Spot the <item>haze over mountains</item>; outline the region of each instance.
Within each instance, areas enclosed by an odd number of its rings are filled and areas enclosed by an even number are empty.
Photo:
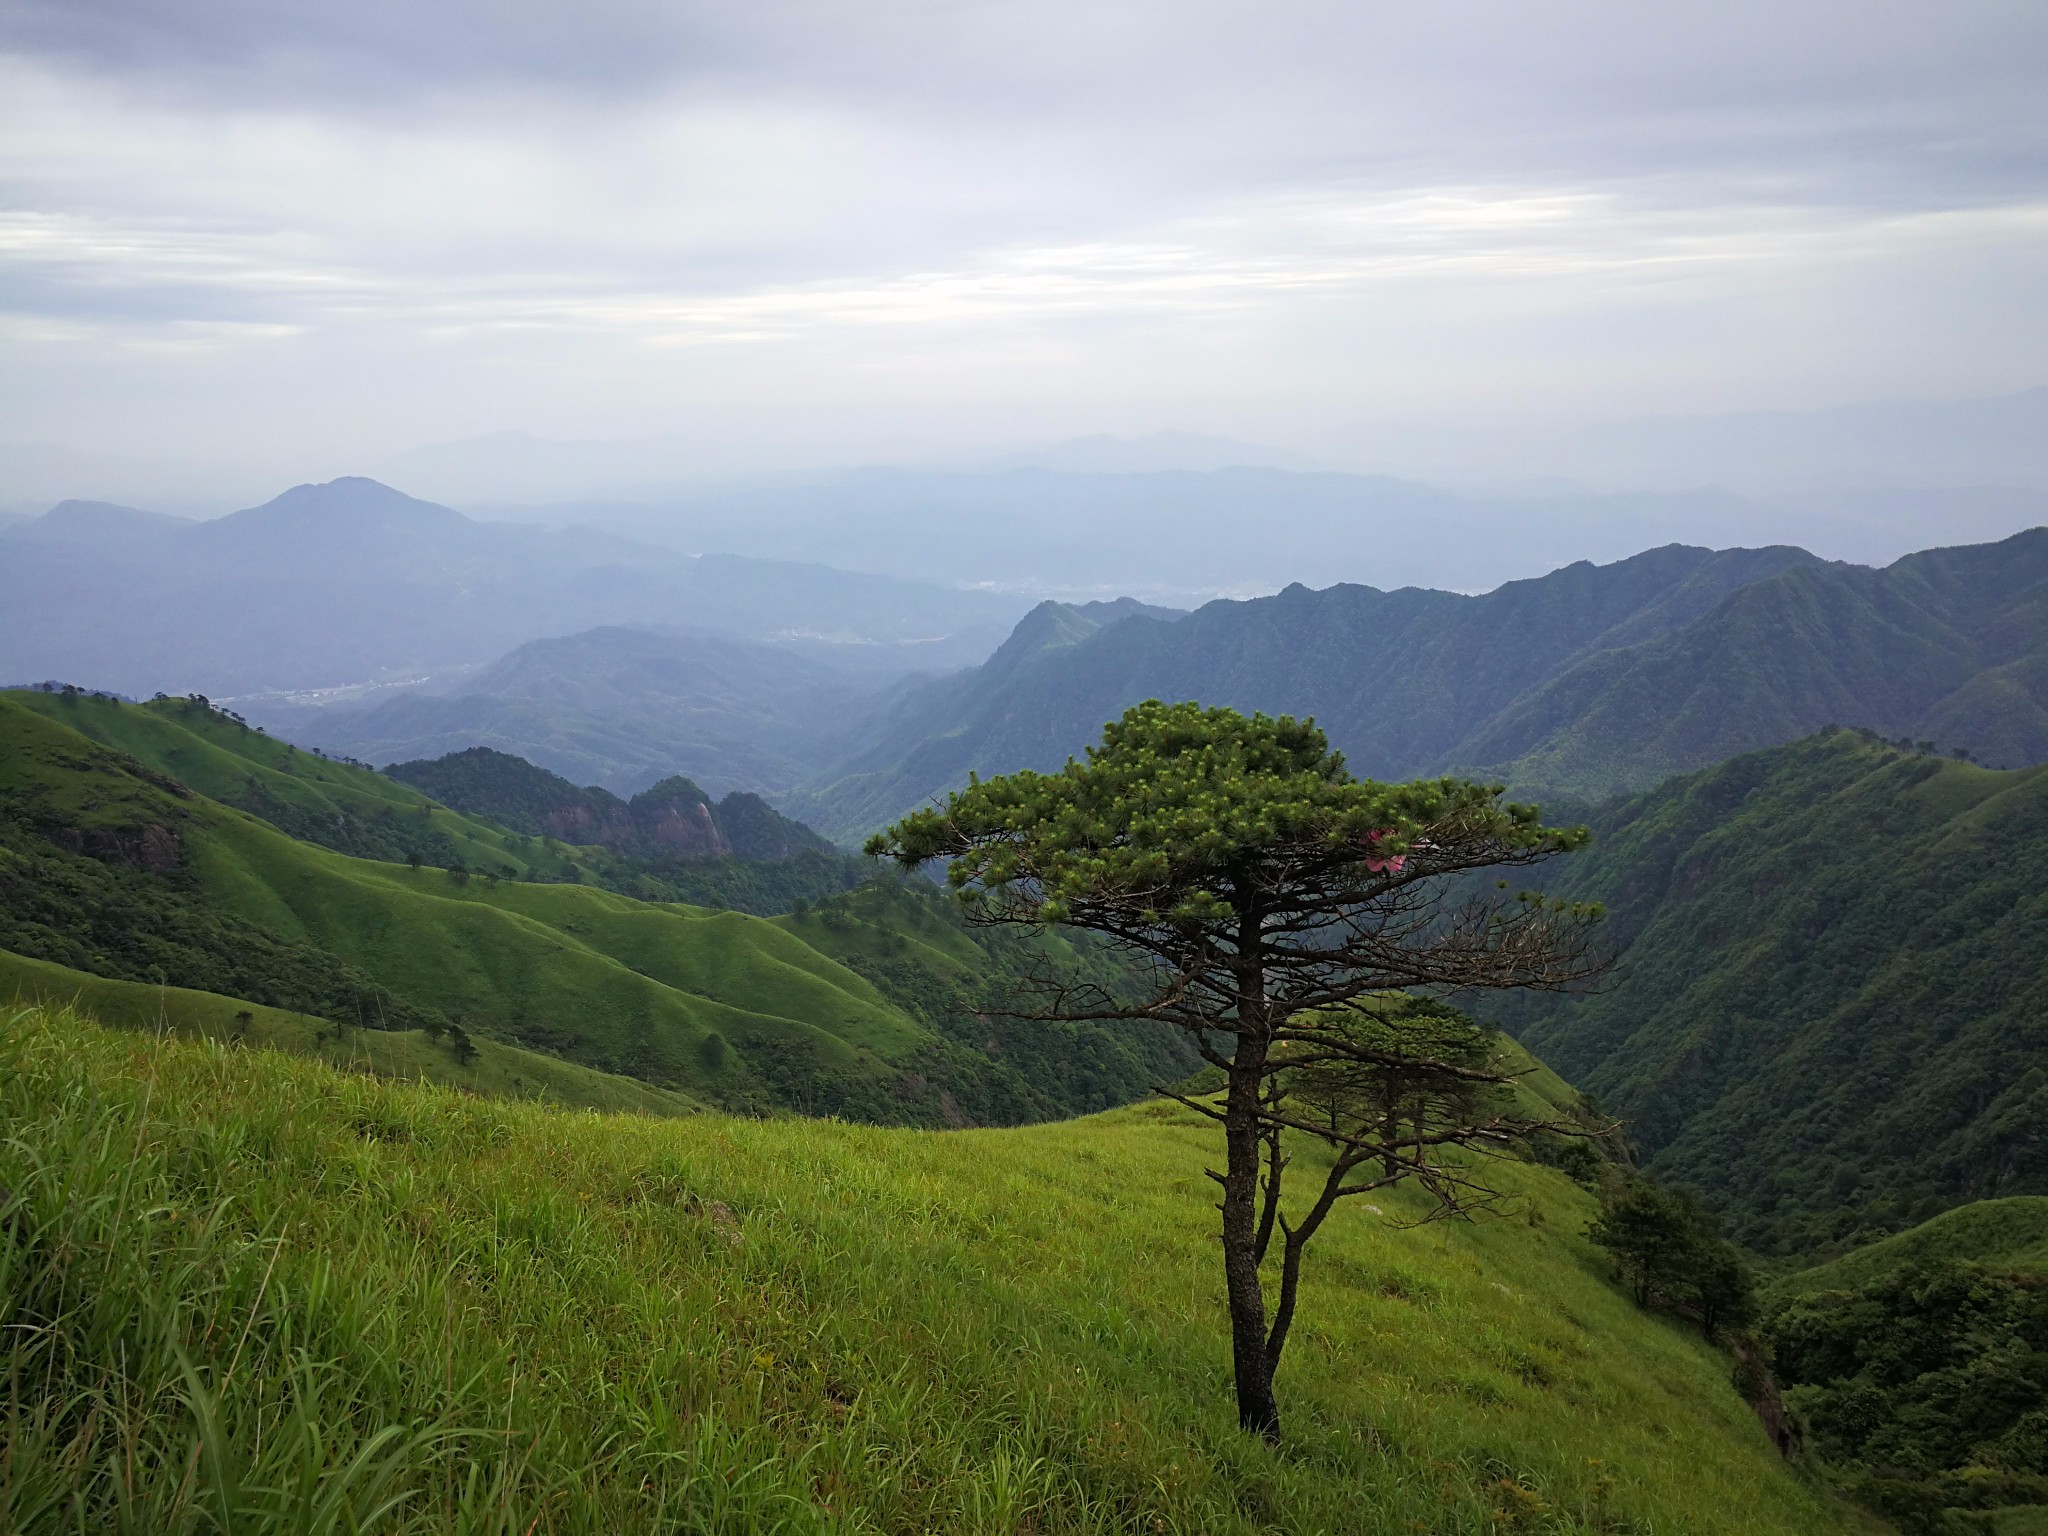
[[[1393,779],[1458,770],[1496,779],[1527,794],[1589,801],[1838,722],[1940,740],[2003,766],[2042,761],[2048,750],[2048,530],[2037,529],[1997,544],[1915,554],[1881,571],[1821,562],[1799,550],[1658,549],[1607,567],[1579,565],[1477,597],[1427,591],[1292,587],[1268,599],[1213,603],[1176,622],[1135,613],[1079,633],[1042,608],[979,670],[953,679],[909,685],[852,740],[836,773],[785,806],[833,836],[877,825],[980,772],[1057,767],[1126,706],[1152,696],[1315,717],[1360,774]]]
[[[830,836],[849,840],[979,773],[1058,766],[1126,706],[1153,696],[1316,716],[1359,772],[1388,779],[1455,770],[1498,779],[1529,795],[1587,803],[1838,722],[1938,741],[2002,766],[2048,759],[2048,531],[1915,554],[1875,571],[1782,545],[1716,551],[1670,544],[1602,566],[1582,561],[1479,594],[1341,583],[1180,610],[1132,601],[1040,604],[1011,629],[1018,597],[821,566],[669,551],[590,530],[482,523],[367,480],[301,487],[247,512],[199,523],[108,505],[71,502],[0,538],[13,601],[0,616],[0,677],[227,696],[294,740],[380,763],[488,746],[624,797],[680,773],[715,795],[758,792]],[[1214,526],[1155,548],[1213,543]],[[1187,475],[1213,489],[1237,471]],[[1146,474],[1099,477],[1142,489]]]
[[[368,480],[346,479],[292,489],[261,506],[202,523],[72,501],[0,537],[0,556],[10,600],[0,612],[0,677],[23,682],[54,676],[137,694],[161,689],[224,696],[339,688],[482,666],[527,640],[613,623],[661,624],[735,635],[837,660],[857,672],[956,667],[987,653],[1023,606],[1013,599],[791,563],[678,554],[591,531],[483,523]]]

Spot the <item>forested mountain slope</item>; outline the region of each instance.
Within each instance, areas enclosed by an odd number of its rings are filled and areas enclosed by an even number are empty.
[[[2001,772],[1909,752],[1839,729],[1787,746],[1746,755],[1600,811],[1592,848],[1554,866],[1553,891],[1607,903],[1621,960],[1607,989],[1586,999],[1525,1001],[1496,1011],[1532,1049],[1627,1122],[1653,1173],[1701,1189],[1747,1243],[1794,1251],[1896,1229],[1968,1200],[2048,1190],[2048,768]]]
[[[627,801],[597,787],[581,788],[516,756],[478,747],[433,759],[394,764],[385,770],[389,777],[418,788],[440,802],[528,835],[551,837],[573,844],[604,846],[620,852],[659,857],[728,856],[760,860],[784,859],[804,852],[834,853],[833,845],[801,823],[780,815],[756,795],[735,791],[715,804],[687,778],[671,777]]]
[[[1171,623],[1130,611],[1107,611],[1078,624],[1056,605],[1042,606],[979,670],[903,692],[867,725],[841,763],[802,794],[783,797],[786,807],[830,835],[844,837],[881,823],[965,780],[967,773],[1053,768],[1097,737],[1103,723],[1148,696],[1316,718],[1362,776],[1406,778],[1450,759],[1472,729],[1588,654],[1641,641],[1698,619],[1732,590],[1814,558],[1794,549],[1711,551],[1671,545],[1607,567],[1578,564],[1477,597],[1413,588],[1389,592],[1346,584],[1315,592],[1297,584],[1270,598],[1213,603]]]
[[[1697,622],[1664,637],[1589,658],[1517,703],[1457,746],[1448,763],[1478,767],[1529,791],[1598,796],[1635,789],[1737,752],[1788,741],[1833,721],[1970,749],[1986,764],[2015,766],[2048,760],[2048,527],[1994,544],[1924,551],[1880,570],[1841,565],[1794,568],[1738,591]]]
[[[1057,767],[1128,706],[1149,697],[1315,717],[1359,774],[1394,780],[1449,771],[1498,780],[1526,794],[1591,801],[1838,722],[1970,748],[2000,766],[2048,759],[2048,528],[1993,544],[1925,552],[1879,570],[1825,563],[1794,549],[1709,551],[1670,545],[1603,568],[1582,563],[1479,596],[1347,586],[1211,604],[1171,625],[1135,616],[1006,657],[1039,615],[976,673],[903,692],[856,737],[843,762],[782,803],[831,836],[848,837],[959,785],[969,773]]]
[[[2018,1197],[1966,1205],[1825,1265],[1787,1277],[1768,1288],[1759,1329],[1787,1401],[1816,1450],[1862,1502],[1895,1518],[1901,1531],[2029,1533],[2048,1527],[2048,1197]]]
[[[1070,1072],[1036,1077],[983,1046],[972,1021],[898,1001],[785,926],[731,912],[633,900],[611,892],[346,857],[288,836],[5,696],[0,698],[0,949],[126,981],[158,981],[363,1026],[466,1030],[731,1105],[792,1106],[893,1121],[1009,1121],[1120,1102],[1187,1068],[1192,1057],[1170,1034],[1101,1030],[1028,1036],[1011,1053],[1059,1056],[1080,1039],[1100,1045]],[[956,999],[969,1015],[1006,973],[1001,955],[968,943]],[[875,933],[875,943],[908,952],[914,942],[902,933]]]

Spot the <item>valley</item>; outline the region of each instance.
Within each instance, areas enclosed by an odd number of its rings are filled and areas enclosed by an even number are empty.
[[[168,1467],[192,1413],[217,1415],[215,1468],[187,1495],[145,1476],[151,1519],[201,1519],[202,1501],[242,1487],[246,1512],[295,1467],[333,1491],[373,1484],[424,1528],[557,1509],[557,1529],[654,1528],[679,1509],[710,1528],[2029,1532],[2047,1504],[2048,1342],[2032,1309],[2048,1193],[2039,870],[2048,833],[2048,533],[1910,556],[1880,571],[1788,548],[1667,547],[1478,594],[1297,586],[1187,611],[1128,599],[1040,603],[1001,635],[963,597],[947,646],[916,651],[908,593],[821,571],[740,580],[720,627],[534,610],[554,630],[501,644],[461,613],[424,657],[469,658],[370,702],[127,700],[86,684],[0,692],[0,1044],[13,1125],[33,1128],[0,1158],[10,1231],[116,1241],[131,1260],[95,1272],[111,1304],[162,1319],[134,1349],[137,1398],[119,1409],[89,1384],[113,1345],[84,1315],[53,1310],[68,1385],[16,1406],[22,1475],[4,1496],[107,1510],[114,1451]],[[1070,916],[1006,924],[943,888],[848,850],[975,781],[1062,769],[1143,698],[1201,699],[1219,718],[1303,716],[1333,756],[1316,773],[1420,783],[1473,777],[1545,806],[1532,912],[1601,912],[1602,976],[1590,989],[1460,996],[1497,1078],[1502,1149],[1460,1144],[1346,1205],[1308,1254],[1303,1318],[1281,1373],[1286,1441],[1269,1445],[1227,1427],[1229,1360],[1203,1176],[1229,1056],[1214,1037],[1134,1012],[1162,955],[1100,938]],[[441,580],[580,579],[544,529],[502,543],[459,515],[355,482],[208,534],[207,581],[299,561],[306,538],[344,538],[348,580],[390,569],[394,549]],[[1627,1262],[1592,1240],[1631,1190],[1672,1190],[1730,1258],[1727,1320],[1624,1285]],[[141,1136],[157,1159],[64,1187],[179,1190],[218,1213],[203,1232],[88,1214],[18,1149]],[[42,551],[124,539],[133,549],[194,537],[199,525],[78,506],[8,536]],[[174,1365],[225,1307],[261,1343],[196,1397]],[[462,1361],[438,1386],[351,1365],[309,1397],[299,1377],[317,1348],[354,1362],[416,1352]],[[793,638],[744,581],[782,583],[776,602],[869,604],[831,643]],[[1363,855],[1397,885],[1432,860],[1397,809],[1367,823]],[[486,1396],[518,1433],[475,1454],[460,1486],[439,1436],[476,1422]],[[12,1306],[57,1307],[40,1246],[11,1248]],[[1330,1144],[1287,1119],[1271,1148],[1306,1177],[1332,1166]],[[415,1246],[308,1192],[354,1178]],[[1854,1341],[1859,1317],[1928,1337],[1921,1355],[1873,1353]],[[350,1299],[298,1343],[279,1320],[337,1283]],[[1975,1331],[1935,1333],[1932,1311],[1967,1296]],[[316,1256],[347,1244],[346,1269],[320,1281]]]

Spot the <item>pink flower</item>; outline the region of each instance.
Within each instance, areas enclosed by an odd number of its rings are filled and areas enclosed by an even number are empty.
[[[1363,862],[1366,869],[1374,873],[1399,873],[1405,865],[1407,855],[1403,854],[1380,855],[1370,852]],[[1388,830],[1375,830],[1366,834],[1369,848],[1378,844],[1392,833]]]

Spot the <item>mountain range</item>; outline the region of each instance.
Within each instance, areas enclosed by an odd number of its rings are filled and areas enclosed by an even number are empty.
[[[1043,607],[1029,616],[986,664],[953,678],[904,684],[849,738],[837,764],[780,803],[830,836],[851,837],[963,783],[968,773],[1056,767],[1096,738],[1102,724],[1148,696],[1316,718],[1358,774],[1392,780],[1454,771],[1497,780],[1524,794],[1587,803],[1838,722],[1970,747],[1984,761],[2006,766],[2048,759],[2048,528],[1990,545],[1922,552],[1880,570],[1824,562],[1793,547],[1719,551],[1670,546],[1606,566],[1580,564],[1477,596],[1423,590],[1293,586],[1269,598],[1211,603],[1180,619],[1127,610]]]
[[[224,697],[349,687],[476,668],[529,640],[615,623],[668,625],[763,641],[871,674],[950,669],[985,656],[1025,605],[1015,599],[821,567],[661,549],[587,529],[486,523],[360,478],[297,487],[260,506],[200,523],[95,503],[67,502],[0,535],[0,573],[10,600],[0,608],[0,678],[26,682],[54,678],[130,693],[197,692]]]
[[[297,740],[385,763],[486,745],[625,796],[678,771],[717,794],[750,788],[833,839],[849,841],[981,773],[1060,766],[1128,706],[1151,696],[1315,717],[1359,774],[1390,780],[1449,772],[1484,777],[1570,810],[1838,722],[1962,749],[1996,767],[2048,759],[2048,528],[1990,544],[1919,552],[1880,570],[1826,561],[1791,546],[1716,551],[1671,545],[1604,566],[1581,563],[1480,595],[1343,585],[1208,603],[1190,614],[1135,601],[1039,604],[982,665],[945,676],[859,677],[761,642],[615,626],[527,644],[441,695],[413,690],[365,707],[269,707],[265,720]]]
[[[786,792],[830,762],[830,750],[887,683],[780,645],[695,632],[607,626],[560,637],[530,641],[443,691],[396,690],[372,703],[328,705],[266,701],[251,706],[254,717],[296,742],[380,763],[439,756],[480,745],[511,753],[574,781],[629,795],[678,772],[715,791]]]

